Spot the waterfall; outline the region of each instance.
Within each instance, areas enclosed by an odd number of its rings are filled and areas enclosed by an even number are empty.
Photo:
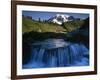
[[[83,44],[79,43],[73,43],[67,44],[69,43],[65,41],[60,39],[61,40],[57,39],[54,39],[56,40],[48,39],[50,40],[46,40],[39,43],[39,42],[34,44],[33,46],[32,44],[32,54],[31,61],[29,63],[24,65],[24,67],[25,69],[27,64],[27,67],[27,68],[31,66],[31,68],[37,68],[52,67],[60,67],[75,66],[81,66],[81,65],[85,66],[89,65],[89,51]],[[37,46],[39,47],[36,47]]]
[[[40,62],[43,60],[43,57],[45,49],[41,48],[38,53],[37,61]]]

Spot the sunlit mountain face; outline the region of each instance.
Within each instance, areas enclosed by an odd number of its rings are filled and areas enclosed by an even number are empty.
[[[60,25],[65,22],[76,20],[75,19],[73,16],[61,14],[56,14],[56,15],[52,17],[47,21],[51,22],[56,23]]]

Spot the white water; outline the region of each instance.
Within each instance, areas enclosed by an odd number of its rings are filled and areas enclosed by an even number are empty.
[[[47,39],[47,40],[36,42],[32,44],[32,55],[31,59],[28,64],[24,64],[23,67],[23,69],[30,68],[38,68],[53,67],[63,67],[67,66],[65,67],[70,66],[88,66],[89,64],[89,51],[83,44],[79,43],[71,43],[67,42],[62,39]]]

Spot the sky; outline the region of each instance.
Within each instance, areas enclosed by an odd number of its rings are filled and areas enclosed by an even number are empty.
[[[31,19],[39,20],[37,19],[41,18],[41,20],[47,20],[56,15],[57,14],[61,14],[68,15],[72,16],[76,18],[85,19],[89,17],[89,14],[79,13],[69,13],[65,12],[67,13],[57,12],[44,12],[40,11],[42,12],[38,11],[22,11],[22,15],[27,16],[31,16],[33,18]]]

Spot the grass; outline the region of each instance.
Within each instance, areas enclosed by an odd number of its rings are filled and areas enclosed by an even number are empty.
[[[70,32],[79,28],[84,24],[84,20],[77,21],[76,19],[76,21],[72,21],[66,22],[62,24],[63,28],[64,28],[68,31],[66,32]]]
[[[50,32],[61,33],[66,31],[66,29],[65,29],[61,26],[56,24],[45,22],[41,22],[32,20],[24,17],[22,21],[23,23],[22,24],[23,28],[22,31],[23,33],[28,32],[34,31],[35,32]]]
[[[24,33],[33,31],[36,32],[48,32],[61,33],[67,33],[72,31],[76,29],[81,27],[84,22],[84,20],[76,21],[72,21],[66,22],[61,25],[56,24],[51,22],[45,22],[37,21],[30,19],[29,19],[25,17],[23,17],[22,22],[22,28],[23,26],[22,31]]]

